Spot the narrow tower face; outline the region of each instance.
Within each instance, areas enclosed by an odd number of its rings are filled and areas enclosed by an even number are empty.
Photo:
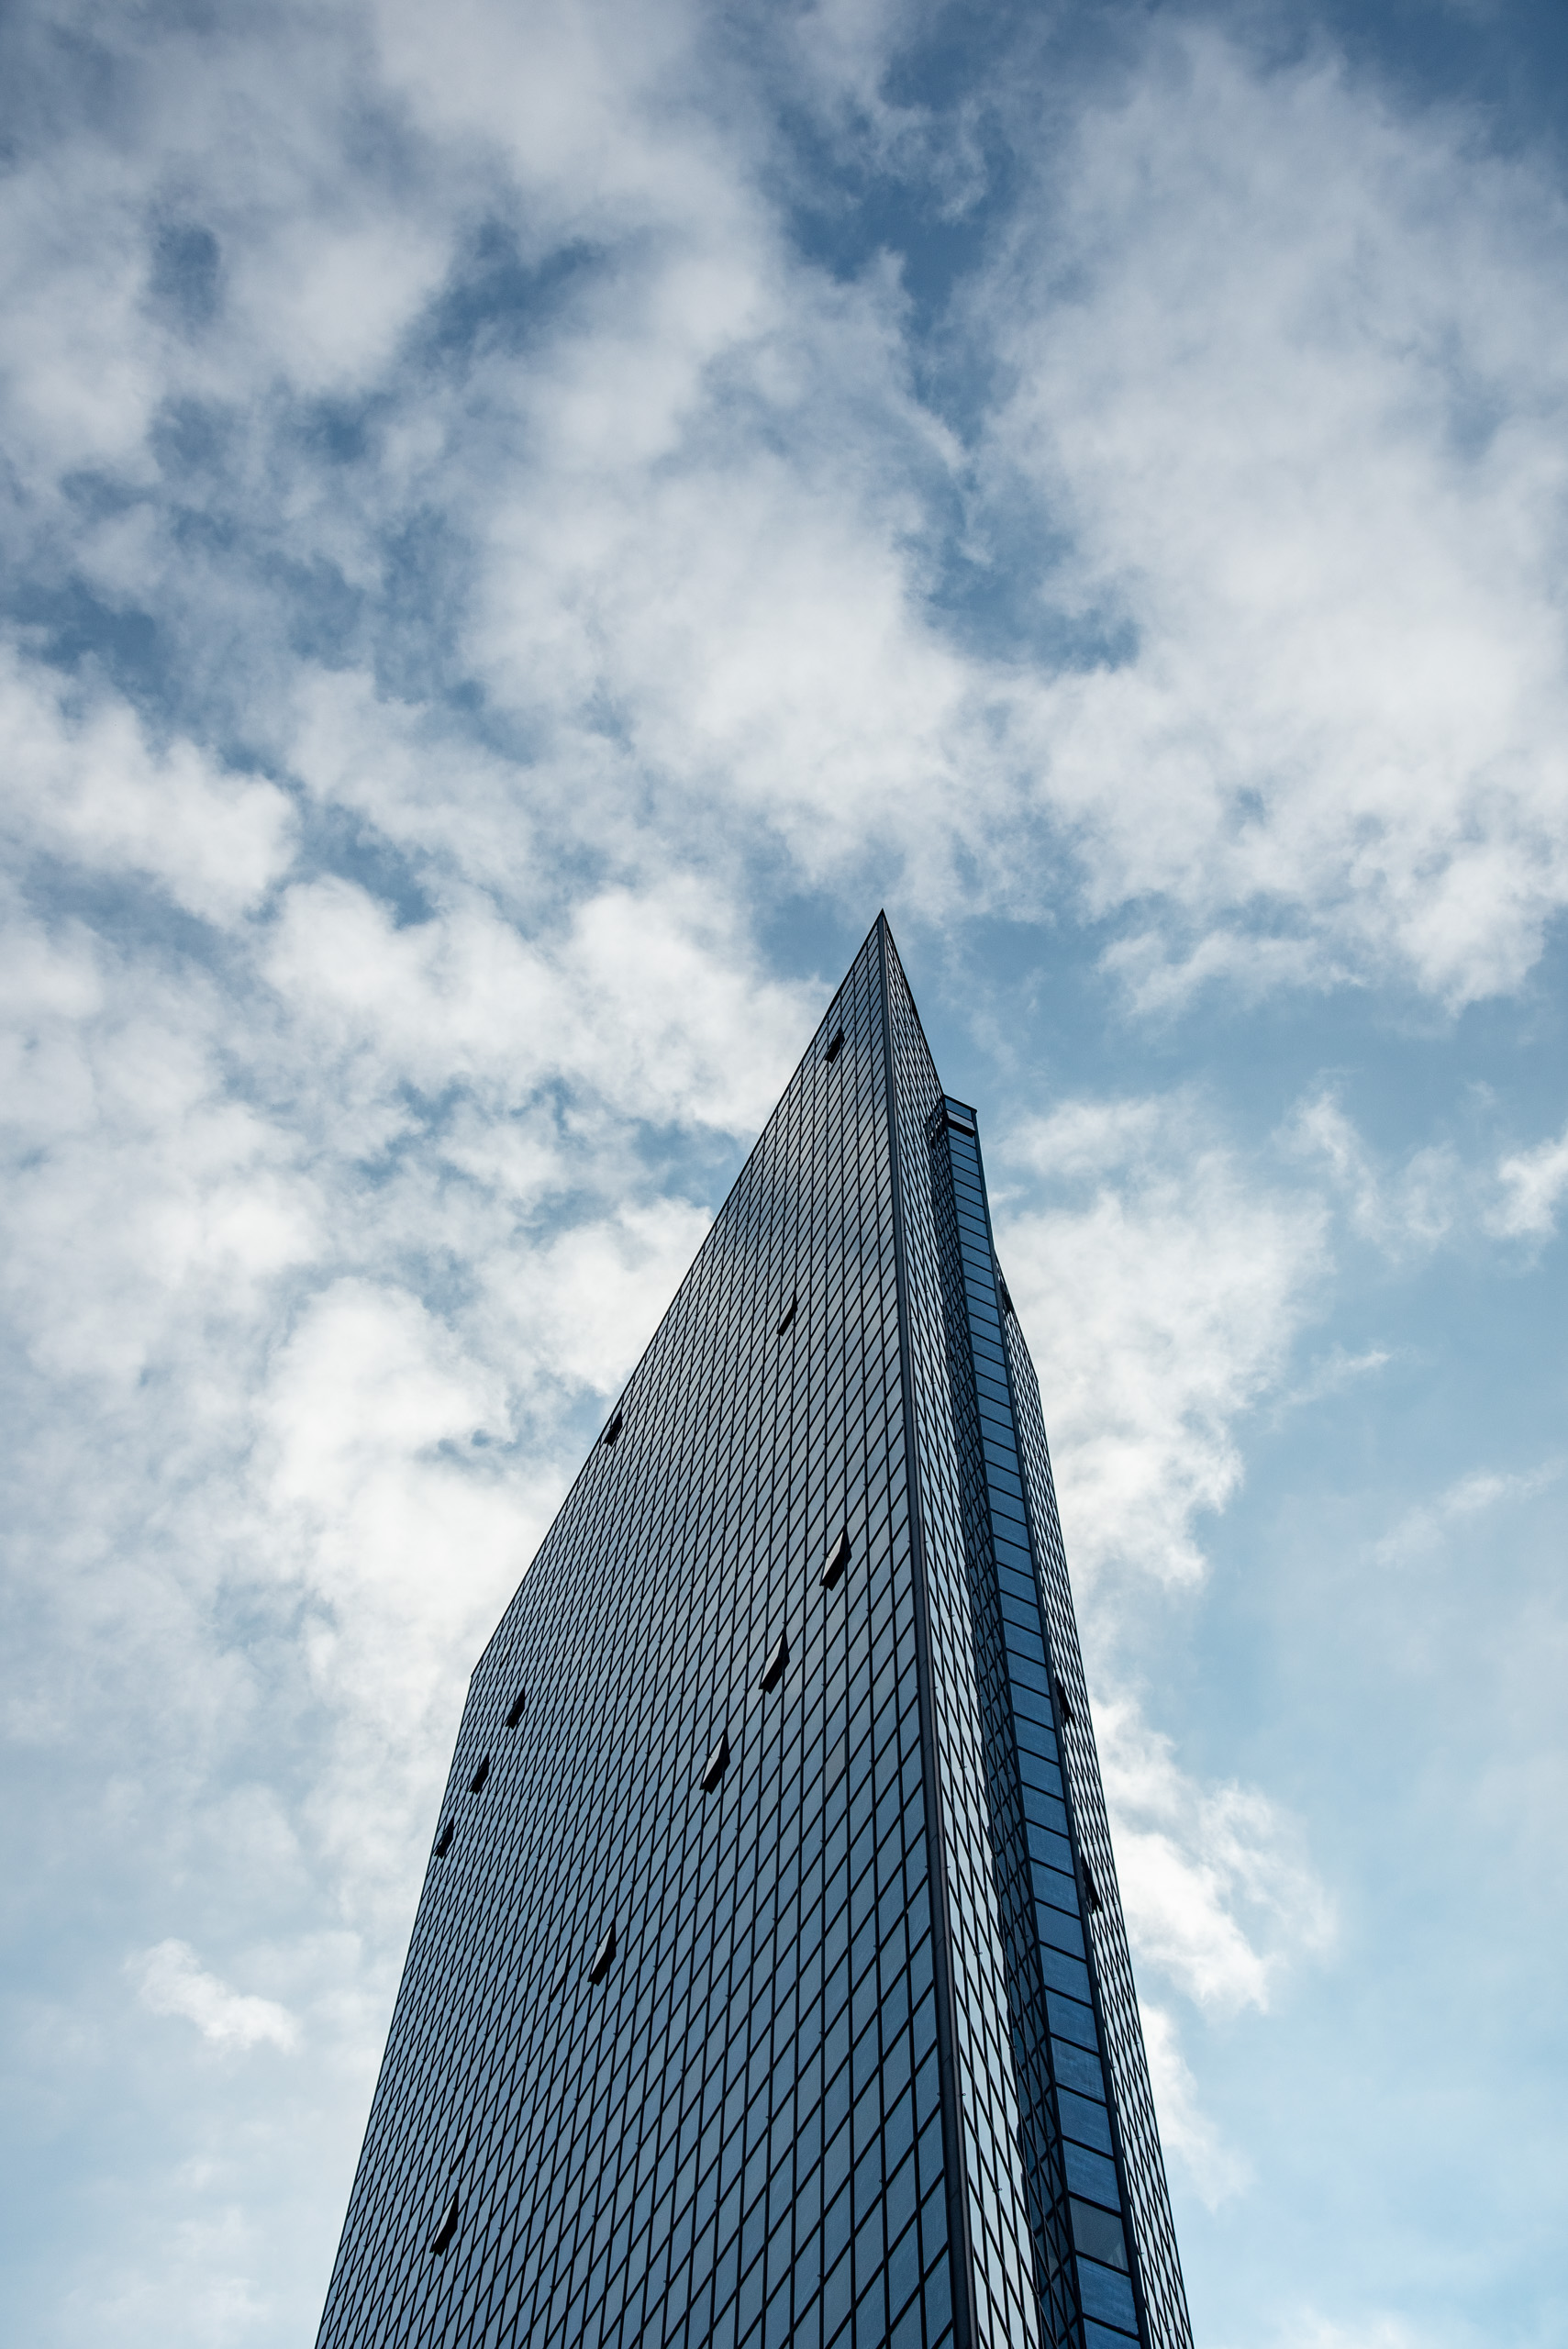
[[[994,1252],[975,1117],[942,1091],[885,924],[878,920],[475,1670],[320,2332],[321,2348],[565,2343],[806,2349],[1184,2349],[1191,2343],[1034,1376]]]

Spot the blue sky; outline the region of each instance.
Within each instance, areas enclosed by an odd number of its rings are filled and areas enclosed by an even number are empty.
[[[4,934],[7,2331],[45,2344],[279,2345],[312,2336],[469,1668],[845,964],[885,904],[949,1085],[981,1105],[1001,1248],[1042,1376],[1198,2341],[1207,2349],[1540,2349],[1568,2338],[1564,2267],[1564,1255],[1568,1212],[1565,33],[1554,12],[1466,1],[1393,7],[490,5],[58,6],[2,28]]]

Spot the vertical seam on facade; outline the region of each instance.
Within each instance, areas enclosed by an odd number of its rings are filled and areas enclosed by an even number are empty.
[[[1153,2165],[1127,2211],[1133,2227],[1135,2313],[1140,2304],[1155,2349],[1192,2349],[1192,2332],[1169,2201],[1169,2191],[1147,2067],[1147,2059],[1118,1891],[1113,1904],[1130,2004],[1118,2038],[1106,2039],[1113,2132],[1113,2160],[1118,2144],[1125,2149],[1129,2135],[1129,2110],[1136,2114],[1140,2093],[1151,2134],[1145,2151]],[[1016,1328],[1006,1353],[1017,1393],[1027,1378],[1035,1379],[1031,1419],[1041,1457],[1043,1508],[1049,1511],[1041,1540],[1054,1532],[1057,1557],[1061,1557],[1061,1536],[1038,1389],[1028,1349]],[[1066,1593],[1068,1627],[1073,1641],[1073,1666],[1086,1706],[1077,1742],[1088,1751],[1089,1793],[1097,1799],[1099,1820],[1104,1829],[1114,1889],[1115,1869],[1082,1663],[1082,1655],[1063,1567],[1060,1573],[1041,1576],[1041,1595],[1054,1586]],[[1130,2040],[1136,2042],[1138,2063],[1136,2082],[1118,2070],[1118,2046]],[[1099,1949],[1094,1931],[1086,1920],[1093,1986],[1101,1983]],[[1124,2159],[1129,2186],[1135,2176],[1129,2154]],[[1062,1737],[1063,1756],[1071,1754],[1073,1741]],[[1034,1508],[1034,1487],[1029,1484],[1029,1508]],[[1070,1814],[1076,1824],[1077,1812],[1069,1805]],[[1105,1992],[1107,2014],[1111,1993]],[[1124,2086],[1131,2094],[1124,2100]]]
[[[978,1380],[970,1301],[974,1290],[958,1222],[952,1136],[947,1126],[944,1108],[943,1126],[940,1132],[940,1163],[946,1175],[948,1209],[952,1221],[951,1248],[962,1309],[961,1327],[949,1332],[949,1346],[961,1351],[967,1366],[975,1420],[973,1440],[978,1453],[984,1497],[979,1503],[984,1514],[984,1547],[982,1571],[1000,1605],[1000,1577],[995,1546],[996,1528],[989,1490],[985,1439],[980,1428]],[[1069,2194],[1062,2152],[1063,2139],[1052,2066],[1048,2054],[1044,2065],[1047,2125],[1054,2142],[1054,2153],[1061,2173],[1062,2225],[1065,2232],[1067,2287],[1072,2295],[1073,2324],[1080,2338],[1083,2318],[1067,2204]],[[1021,1811],[1022,1793],[1018,1731],[1012,1699],[1011,1675],[1005,1634],[998,1630],[997,1667],[1007,1690],[1006,1756]],[[1039,1968],[1039,1942],[1030,1865],[1026,1855],[1023,1869],[1028,1886],[1029,1939],[1035,1954],[1041,2034],[1050,2044],[1043,1975]],[[1022,2043],[1016,2041],[1016,2064],[1019,2093],[1019,2153],[1027,2178],[1029,2165],[1024,2104],[1028,2088]],[[1041,2265],[1035,2275],[1035,2296],[1052,2339],[1057,2338],[1048,2285],[1048,2268]],[[973,1138],[979,1194],[985,1212],[985,1242],[990,1262],[995,1264],[994,1242],[990,1226],[987,1194],[977,1135]],[[1024,1473],[1016,1421],[1012,1430],[1021,1490]],[[1021,1998],[1029,1994],[1012,1976],[1012,1960],[1008,1959],[1010,1987],[1017,1987]],[[999,1844],[994,1808],[992,1844],[994,1860]],[[1042,1624],[1042,1651],[1049,1660],[1049,1631]],[[953,1398],[955,1428],[960,1406],[956,1394]],[[1025,2209],[1027,2221],[1029,2188],[1025,2184]],[[1063,1770],[1064,1811],[1069,1810]],[[1031,2224],[1031,2249],[1037,2255],[1040,2247],[1034,2244]],[[1001,1882],[997,1884],[998,1902],[1003,1898]],[[1008,1408],[1012,1408],[1012,1389],[1008,1387]],[[1027,1825],[1021,1828],[1027,1851]],[[933,1136],[933,1153],[939,1140]]]
[[[1124,2227],[1129,2247],[1130,2277],[1141,2349],[1153,2349],[1131,2188],[1114,2076],[1111,2069],[1109,2028],[1103,1998],[1095,1943],[1085,1902],[1083,1919],[1089,1979]],[[1024,1493],[1024,1520],[1050,1681],[1049,1698],[1061,1756],[1069,1835],[1081,1896],[1086,1881],[1072,1773],[1065,1765],[1070,1751],[1060,1717],[1059,1684],[1051,1630],[1043,1601],[1043,1580],[1029,1493],[1011,1353],[1003,1318],[1002,1354],[1014,1443]],[[997,1261],[983,1157],[977,1132],[974,1148],[994,1283]],[[1051,2095],[1059,2143],[1062,2141],[1057,2097],[1054,2055],[1049,2065]],[[1074,2244],[1073,2297],[1081,2300]]]
[[[877,927],[884,1054],[887,1089],[891,1197],[898,1339],[912,1557],[917,1688],[932,1914],[933,1968],[948,2211],[949,2263],[951,2273],[954,2349],[974,2349],[977,2330],[967,2178],[955,2054],[956,2021],[951,1975],[946,1850],[935,1714],[935,1693],[911,1350],[913,1339],[905,1241],[896,1066],[893,1049],[885,916],[879,914]]]

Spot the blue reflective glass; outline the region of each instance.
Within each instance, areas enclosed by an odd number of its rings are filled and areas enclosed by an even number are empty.
[[[869,936],[478,1664],[464,1715],[320,2332],[321,2349],[566,2342],[999,2349],[1145,2336],[1151,2349],[1191,2349],[1035,1378],[995,1262],[977,1119],[951,1116],[885,923]]]

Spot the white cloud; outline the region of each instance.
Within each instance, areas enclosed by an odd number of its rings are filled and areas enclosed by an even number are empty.
[[[328,1732],[306,1813],[312,1847],[330,1861],[338,1906],[355,1920],[401,1909],[409,1865],[424,1842],[414,1823],[439,1785],[439,1742],[454,1717],[475,1655],[545,1527],[557,1484],[552,1464],[539,1463],[520,1477],[509,1469],[510,1401],[501,1376],[417,1298],[385,1285],[345,1278],[316,1296],[273,1362],[255,1410],[259,1435],[249,1496],[255,1524],[256,1564],[298,1590],[306,1605],[299,1654],[328,1709]]]
[[[1169,1106],[1153,1097],[1073,1100],[1062,1104],[1028,1129],[1014,1143],[1013,1153],[1042,1174],[1065,1180],[1117,1174],[1147,1159],[1171,1124]]]
[[[228,922],[250,907],[286,868],[293,852],[294,813],[286,794],[261,777],[224,774],[188,740],[156,751],[128,706],[107,695],[71,711],[59,678],[0,651],[0,766],[6,776],[6,828],[22,849],[47,850],[101,874],[143,875],[165,888],[177,904],[213,921]]]
[[[1105,915],[1135,995],[1173,1001],[1206,972],[1237,990],[1400,972],[1449,1001],[1516,981],[1563,892],[1553,500],[1563,336],[1554,196],[1427,120],[1394,118],[1325,69],[1258,72],[1210,35],[1162,36],[1060,148],[1066,212],[1040,197],[963,331],[1017,396],[962,437],[922,399],[929,352],[891,260],[841,277],[800,258],[777,198],[789,175],[770,93],[699,9],[385,6],[148,23],[70,9],[98,98],[50,73],[0,195],[11,563],[122,665],[46,671],[42,618],[0,674],[9,837],[34,871],[65,874],[76,912],[17,907],[0,943],[18,1579],[56,1646],[17,1723],[108,1787],[96,1826],[154,1883],[195,1854],[220,1906],[311,1884],[296,2004],[317,2015],[313,1932],[334,1899],[364,1937],[337,1966],[332,2046],[372,2063],[466,1673],[582,1448],[699,1241],[722,1152],[756,1130],[821,1005],[818,988],[776,978],[758,941],[798,894],[959,920],[977,908]],[[1237,1490],[1246,1415],[1277,1388],[1323,1261],[1319,1203],[1257,1181],[1186,1104],[1077,1102],[1026,1135],[1003,1247],[1042,1368],[1074,1568],[1199,1579],[1203,1519]],[[1328,1913],[1287,1817],[1248,1789],[1200,1785],[1114,1693],[1100,1710],[1140,1965],[1213,2012],[1263,2009],[1286,1965],[1321,1945]],[[883,65],[906,20],[876,1],[804,11],[781,33],[844,156],[897,159],[950,219],[981,184],[980,141],[888,96]],[[95,2302],[139,2337],[215,2339],[278,2323],[246,2281],[261,2254],[219,2228],[206,2245],[171,2234]],[[996,583],[1029,639],[1034,583],[1087,632],[1128,623],[1122,664],[1059,674],[1054,655],[974,651],[927,601],[955,528],[973,556],[1012,532]],[[231,2048],[295,2026],[161,1942],[140,1962],[143,1994]],[[1436,1228],[1448,1194],[1383,1173],[1325,1108],[1315,1145],[1373,1235]],[[1239,2181],[1166,2038],[1162,2110],[1207,2194]],[[1517,1231],[1548,1229],[1560,1186],[1553,1143],[1498,1170]],[[197,955],[121,918],[150,893],[224,933]],[[160,277],[167,229],[211,262],[200,300]]]
[[[203,664],[254,663],[245,729],[311,764],[324,742],[304,703],[334,701],[357,802],[446,856],[491,843],[508,877],[568,841],[635,886],[675,849],[722,880],[780,851],[812,883],[856,895],[889,872],[923,911],[1058,901],[1083,879],[1092,909],[1134,923],[1110,955],[1151,1001],[1210,975],[1240,989],[1398,969],[1450,1002],[1515,985],[1568,889],[1551,496],[1568,316],[1551,270],[1554,197],[1527,163],[1487,157],[1445,120],[1395,115],[1327,62],[1262,71],[1211,29],[1161,30],[1054,150],[965,326],[1015,387],[973,454],[911,388],[911,311],[888,265],[837,284],[793,252],[766,192],[774,131],[711,53],[701,12],[592,6],[557,23],[473,2],[439,29],[403,5],[373,12],[377,101],[401,118],[402,167],[348,145],[364,53],[336,17],[301,44],[180,42],[157,123],[180,134],[105,161],[85,124],[11,187],[18,256],[45,206],[39,175],[74,172],[110,217],[144,430],[168,400],[217,403],[250,455],[227,468],[223,513],[295,565],[374,598],[399,534],[438,515],[457,567],[458,662],[528,745],[519,761],[472,738],[378,796],[362,757],[375,709],[282,651],[290,615],[255,574],[175,549],[156,502],[72,517],[75,560],[117,602],[150,596]],[[542,309],[525,364],[494,339],[410,383],[392,356],[472,258],[476,219],[506,231],[525,268],[570,250],[578,265]],[[1119,637],[1126,657],[1084,670],[960,649],[926,603],[956,500],[972,553],[1006,542],[1024,568],[997,584],[1023,612]],[[937,171],[929,122],[875,95],[905,27],[895,12],[814,10],[784,47],[887,151],[913,138]],[[223,302],[199,339],[138,324],[152,212],[214,222]],[[308,432],[278,442],[255,387],[275,373],[300,392],[377,382],[376,461],[339,478]],[[44,379],[100,362],[39,330],[15,355],[17,401],[58,411]],[[74,440],[36,446],[39,497],[90,451]],[[974,164],[961,126],[940,151],[966,187]],[[1294,191],[1327,171],[1333,201],[1301,206]],[[235,110],[248,135],[215,145],[208,125]],[[151,480],[141,441],[119,457]]]
[[[998,479],[1027,482],[1075,547],[1062,578],[1041,577],[1040,596],[1121,633],[1126,656],[1040,690],[1036,725],[1043,789],[1085,860],[1094,906],[1136,910],[1140,935],[1116,951],[1140,996],[1154,1002],[1211,974],[1240,988],[1384,971],[1457,1004],[1516,986],[1568,893],[1567,692],[1557,618],[1562,539],[1558,489],[1568,306],[1545,268],[1562,236],[1562,195],[1542,165],[1490,152],[1458,117],[1396,113],[1319,47],[1307,61],[1262,68],[1213,28],[1157,28],[1133,71],[1080,115],[976,308],[1018,377],[991,443]]]
[[[1395,1358],[1389,1350],[1376,1346],[1353,1354],[1341,1346],[1333,1346],[1280,1397],[1279,1410],[1310,1405],[1379,1373]]]
[[[232,1386],[232,1367],[217,1338],[256,1313],[272,1284],[312,1262],[320,1246],[321,1195],[301,1165],[299,1142],[232,1090],[223,1056],[228,1013],[212,982],[188,971],[175,980],[154,963],[128,958],[76,923],[47,928],[21,915],[12,920],[5,952],[8,985],[0,1019],[0,1063],[11,1075],[0,1118],[12,1159],[0,1214],[7,1242],[1,1289],[36,1370],[132,1388],[152,1364],[214,1340],[217,1357],[197,1408],[202,1418]]]
[[[606,1393],[621,1382],[630,1366],[631,1352],[651,1337],[709,1228],[706,1213],[674,1200],[623,1208],[564,1230],[543,1246],[497,1267],[496,1302],[530,1333],[530,1351],[552,1367],[552,1375]]]
[[[1559,1137],[1502,1158],[1496,1168],[1496,1179],[1507,1197],[1487,1215],[1487,1228],[1499,1237],[1546,1239],[1555,1233],[1557,1205],[1568,1187],[1568,1130]]]
[[[897,290],[885,270],[851,290],[823,288],[754,229],[744,209],[725,220],[730,242],[717,269],[680,242],[639,253],[634,278],[614,271],[576,300],[549,362],[522,382],[495,367],[468,389],[473,428],[495,454],[484,474],[453,480],[484,551],[474,655],[494,696],[550,744],[549,770],[538,783],[595,844],[626,861],[648,853],[647,823],[717,874],[782,850],[800,874],[846,893],[900,874],[907,899],[933,909],[954,902],[954,837],[989,870],[1003,855],[995,820],[1018,806],[1018,785],[987,734],[997,682],[954,651],[920,608],[921,482],[943,478],[957,452],[904,385]]]
[[[1563,1472],[1563,1461],[1552,1458],[1525,1472],[1473,1471],[1451,1484],[1429,1504],[1420,1504],[1410,1510],[1373,1547],[1375,1559],[1385,1566],[1406,1565],[1438,1550],[1464,1521],[1499,1507],[1529,1501],[1558,1482]]]
[[[1299,1826],[1264,1796],[1232,1783],[1205,1787],[1180,1768],[1168,1738],[1149,1727],[1129,1698],[1098,1690],[1095,1718],[1130,1940],[1140,1965],[1151,1965],[1200,2007],[1218,2013],[1268,2009],[1275,1978],[1293,1965],[1326,1952],[1336,1932],[1333,1904],[1306,1855]]]
[[[1159,2120],[1162,2148],[1167,2159],[1175,2158],[1186,2171],[1207,2208],[1213,2210],[1245,2192],[1251,2181],[1251,2169],[1245,2158],[1222,2141],[1211,2119],[1200,2109],[1195,2080],[1181,2052],[1173,2019],[1164,2008],[1140,1997],[1140,2010],[1153,2095]]]
[[[1073,1573],[1086,1579],[1112,1560],[1170,1583],[1193,1583],[1204,1571],[1194,1520],[1224,1506],[1242,1475],[1234,1423],[1275,1385],[1322,1270],[1322,1214],[1315,1200],[1256,1185],[1183,1100],[1072,1103],[1012,1137],[1004,1162],[1050,1185],[1083,1183],[1088,1196],[1046,1208],[1006,1199],[996,1208],[999,1245],[1040,1374]]]
[[[353,220],[327,219],[291,205],[265,239],[241,254],[233,274],[233,299],[244,311],[259,360],[285,373],[294,387],[308,393],[350,393],[379,377],[394,356],[400,337],[440,284],[450,255],[443,224],[429,225],[417,217],[385,217],[384,208]]]
[[[275,1481],[281,1499],[333,1519],[344,1514],[383,1459],[419,1458],[448,1442],[463,1443],[505,1429],[506,1397],[463,1359],[448,1333],[415,1297],[349,1279],[318,1294],[277,1358],[264,1419],[280,1448]],[[385,1559],[377,1558],[370,1571],[385,1574]]]
[[[477,1085],[495,1107],[525,1100],[550,1079],[598,1095],[619,1113],[672,1124],[684,1119],[741,1133],[764,1114],[809,1021],[802,990],[768,980],[754,969],[728,907],[714,907],[693,884],[607,890],[579,902],[566,936],[525,935],[478,892],[456,892],[432,918],[397,927],[387,907],[356,885],[330,878],[289,890],[269,951],[269,977],[332,1052],[361,1060],[362,1072],[386,1090],[410,1083],[437,1093],[458,1082]]]
[[[155,2015],[184,2018],[192,2022],[209,2043],[221,2049],[242,2052],[268,2043],[291,2052],[298,2043],[297,2021],[277,2001],[236,1991],[201,1965],[195,1951],[183,1941],[168,1938],[128,1963],[142,2003]]]
[[[1239,1423],[1279,1385],[1322,1270],[1322,1213],[1316,1200],[1267,1187],[1222,1144],[1193,1097],[1072,1100],[1013,1135],[1001,1155],[1009,1174],[1030,1183],[994,1203],[1002,1262],[1040,1372],[1069,1555],[1077,1592],[1124,1910],[1142,1989],[1162,1983],[1212,2014],[1268,2010],[1278,1979],[1331,1945],[1335,1914],[1295,1820],[1256,1789],[1194,1779],[1127,1685],[1118,1638],[1129,1611],[1122,1581],[1106,1582],[1106,1569],[1190,1590],[1205,1571],[1195,1520],[1224,1506],[1242,1475]],[[1214,2206],[1243,2189],[1248,2167],[1205,2115],[1169,2017],[1156,2004],[1150,2039],[1162,2124],[1204,2199]]]
[[[361,30],[351,9],[255,8],[197,27],[167,24],[150,43],[110,7],[71,8],[76,50],[95,56],[100,103],[50,56],[50,20],[17,25],[13,59],[50,97],[28,122],[0,199],[0,269],[8,295],[7,418],[17,462],[46,475],[118,466],[145,492],[160,471],[149,444],[169,401],[221,402],[290,383],[307,392],[357,390],[383,366],[440,274],[448,242],[440,203],[372,139],[349,164],[342,150],[364,126]],[[211,239],[211,273],[194,309],[160,279],[160,241],[172,231]],[[121,581],[133,605],[146,573]],[[165,550],[143,537],[146,558],[156,565]],[[123,541],[124,524],[99,538]]]
[[[712,224],[715,200],[734,199],[734,153],[714,131],[702,103],[708,69],[702,11],[677,0],[654,11],[592,0],[570,12],[510,10],[489,0],[459,0],[439,28],[410,0],[379,0],[372,12],[385,83],[418,123],[463,150],[477,145],[499,156],[527,199],[541,239],[594,235],[673,216],[705,228]]]
[[[1382,1167],[1333,1093],[1326,1089],[1297,1108],[1286,1138],[1302,1157],[1321,1162],[1334,1188],[1345,1198],[1353,1230],[1394,1258],[1431,1249],[1443,1241],[1468,1213],[1471,1183],[1451,1145],[1427,1145],[1410,1153],[1396,1173]]]

